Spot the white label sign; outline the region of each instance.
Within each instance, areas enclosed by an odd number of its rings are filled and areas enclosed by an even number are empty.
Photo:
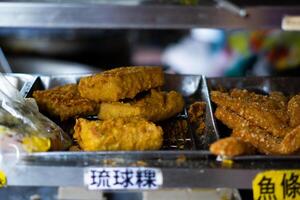
[[[86,168],[84,174],[84,184],[87,185],[89,190],[119,190],[117,189],[126,190],[135,189],[152,190],[157,189],[161,187],[163,183],[163,176],[161,170],[156,168],[134,167],[93,167],[89,168]]]
[[[282,29],[285,30],[292,31],[296,31],[300,30],[300,16],[285,16],[282,21]]]

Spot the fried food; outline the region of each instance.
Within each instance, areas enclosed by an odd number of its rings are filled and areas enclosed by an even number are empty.
[[[290,119],[289,124],[291,127],[295,127],[299,125],[300,125],[300,95],[296,95],[289,100],[287,109],[287,113]]]
[[[195,130],[196,134],[201,135],[203,134],[206,126],[205,125],[205,113],[206,103],[204,102],[193,102],[195,103],[191,104],[188,110],[188,113],[189,121],[191,124],[191,125],[195,127]]]
[[[76,120],[75,130],[74,137],[77,141],[81,148],[86,151],[103,151],[109,150],[113,151],[118,150],[153,150],[160,149],[162,145],[163,139],[163,132],[161,127],[157,126],[153,123],[149,122],[142,118],[118,118],[116,119],[89,121],[81,118]]]
[[[98,103],[85,98],[81,97],[77,89],[77,84],[67,84],[69,85],[60,86],[47,90],[42,90],[34,91],[33,96],[37,102],[40,110],[46,112],[50,115],[55,117],[59,117],[63,121],[73,117],[78,117],[78,116],[82,117],[92,115],[97,115],[99,108]]]
[[[152,89],[150,93],[144,97],[140,99],[136,99],[126,103],[120,102],[102,103],[100,106],[100,110],[98,115],[99,119],[112,119],[122,117],[139,117],[144,118],[151,121],[159,121],[167,119],[177,114],[183,110],[184,106],[184,100],[181,94],[175,91],[165,92],[160,92],[156,90]]]
[[[216,118],[220,120],[223,123],[230,128],[233,129],[232,135],[230,136],[238,138],[246,142],[251,144],[255,147],[261,152],[267,154],[282,154],[278,145],[280,144],[281,140],[280,138],[277,138],[273,136],[266,131],[256,126],[254,126],[245,119],[234,112],[224,108],[225,107],[218,107],[215,113]]]
[[[242,155],[247,155],[254,154],[256,150],[250,143],[244,142],[244,141],[234,137],[229,137],[222,139],[218,140],[212,144],[211,144],[210,148],[210,152],[216,155],[221,155],[231,157]]]
[[[229,94],[217,91],[211,91],[211,100],[219,106],[223,106],[235,112],[250,122],[266,130],[272,134],[277,137],[282,137],[286,134],[288,126],[286,122],[281,120],[275,113],[281,111],[279,110],[270,109],[267,105],[267,107],[261,106],[264,104],[268,104],[268,102],[258,101],[253,101],[246,98],[238,98],[230,96]]]
[[[234,89],[230,92],[230,96],[234,98],[238,98],[240,100],[247,102],[255,103],[260,105],[261,109],[271,112],[278,118],[285,123],[288,123],[289,119],[287,115],[286,114],[287,98],[280,92],[271,92],[270,95],[263,95],[257,94],[253,92],[250,92],[244,89],[243,90],[239,89]]]
[[[244,141],[250,143],[255,147],[257,148],[259,152],[269,155],[279,155],[286,154],[281,150],[281,146],[282,138],[278,138],[273,136],[264,130],[261,129],[255,126],[251,126],[247,127],[248,126],[238,129],[234,129],[231,136],[239,138]]]
[[[245,127],[250,125],[249,121],[248,121],[232,111],[229,110],[224,107],[221,106],[217,108],[215,112],[215,117],[220,120],[224,124],[228,127],[232,129],[241,128]]]
[[[127,98],[134,98],[138,93],[154,88],[162,86],[164,83],[164,75],[162,69],[159,67],[121,67],[101,73],[87,77],[81,78],[78,88],[81,96],[97,102],[106,101],[116,101]]]
[[[300,148],[300,126],[298,126],[295,128],[287,134],[284,138],[281,143],[281,148],[280,146],[281,151],[285,154],[292,154],[298,152]]]

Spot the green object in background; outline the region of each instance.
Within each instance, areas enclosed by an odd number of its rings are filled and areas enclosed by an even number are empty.
[[[248,54],[252,52],[251,51],[249,45],[249,34],[246,33],[248,32],[234,32],[228,39],[228,43],[231,48],[240,54],[244,56],[250,55]]]
[[[197,5],[199,2],[199,0],[180,0],[180,4],[185,5]]]

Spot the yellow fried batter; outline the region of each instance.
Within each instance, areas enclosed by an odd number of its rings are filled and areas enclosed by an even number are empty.
[[[162,86],[164,83],[164,75],[162,69],[159,67],[121,67],[91,76],[82,78],[79,83],[79,91],[82,97],[84,97],[98,102],[103,101],[117,101],[121,99],[129,98],[133,98],[140,92],[154,88]]]
[[[255,153],[255,148],[249,143],[243,141],[237,138],[233,137],[229,137],[222,139],[218,140],[212,144],[211,144],[210,148],[210,152],[216,155],[222,155],[226,156],[231,157],[242,155],[249,155]]]
[[[33,96],[37,102],[40,110],[48,113],[53,116],[58,117],[63,121],[73,117],[82,116],[80,117],[91,115],[97,115],[99,108],[98,103],[85,98],[82,98],[79,94],[76,84],[69,84],[62,86],[56,87],[52,89],[46,90],[34,91]]]
[[[116,118],[118,119],[113,119],[101,121],[100,120],[94,121],[90,121],[83,119],[77,119],[75,127],[74,126],[75,132],[74,137],[77,141],[81,148],[86,151],[99,151],[106,150],[110,151],[119,150],[156,150],[161,148],[163,140],[163,132],[161,127],[157,126],[153,123],[149,122],[142,118]]]
[[[184,101],[182,95],[179,93],[174,91],[166,92],[160,92],[152,89],[150,93],[146,97],[126,103],[120,102],[102,103],[100,106],[99,116],[98,114],[99,119],[110,119],[122,117],[139,117],[144,118],[151,121],[159,121],[167,119],[177,114],[183,110],[184,106]]]

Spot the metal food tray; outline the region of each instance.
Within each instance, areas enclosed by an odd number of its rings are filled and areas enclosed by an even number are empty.
[[[3,166],[3,170],[7,173],[8,179],[8,185],[23,186],[83,186],[83,177],[84,169],[89,166],[141,166],[156,167],[162,170],[164,178],[163,188],[201,188],[206,187],[215,188],[220,187],[243,188],[251,188],[252,180],[258,172],[268,169],[295,169],[300,168],[300,156],[267,156],[263,155],[245,156],[235,157],[232,164],[226,165],[222,162],[218,161],[208,150],[209,144],[220,137],[225,137],[222,131],[218,130],[219,125],[214,118],[213,114],[214,108],[211,104],[209,94],[212,89],[217,89],[221,87],[226,89],[237,88],[242,88],[249,89],[266,93],[277,90],[289,94],[296,94],[300,91],[297,87],[300,82],[300,78],[278,78],[266,77],[244,78],[207,78],[203,76],[191,75],[175,75],[167,74],[166,79],[165,90],[175,90],[180,92],[185,98],[187,105],[195,101],[206,101],[206,114],[205,118],[206,128],[202,136],[195,135],[191,126],[185,138],[177,138],[177,140],[189,143],[183,149],[173,144],[168,145],[161,150],[155,151],[123,151],[75,152],[53,152],[35,153],[23,155],[16,165],[12,166]],[[87,75],[58,75],[56,76],[31,76],[31,79],[26,81],[23,88],[21,89],[26,97],[30,97],[33,91],[39,89],[46,89],[69,83],[78,83],[80,77]],[[187,119],[186,110],[175,118],[175,120]]]

